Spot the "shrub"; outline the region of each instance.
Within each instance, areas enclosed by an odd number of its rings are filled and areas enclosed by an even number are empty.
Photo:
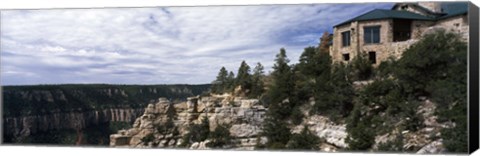
[[[227,125],[217,125],[217,126],[214,131],[209,134],[209,138],[211,141],[207,146],[211,147],[220,148],[231,143],[231,138],[229,128],[231,126]]]
[[[351,73],[353,80],[366,80],[372,77],[374,72],[370,60],[369,61],[367,57],[367,53],[361,53],[354,57],[349,65],[350,65]]]
[[[348,149],[356,151],[369,149],[374,143],[375,132],[371,127],[371,125],[369,117],[367,116],[362,115],[361,111],[362,107],[359,103],[354,108],[351,115],[347,121],[347,130],[348,134],[346,140],[347,145],[348,143]]]
[[[318,150],[319,148],[320,138],[309,131],[307,126],[305,126],[300,134],[292,134],[292,135],[289,142],[288,142],[287,146],[289,149],[302,150]]]
[[[294,107],[292,111],[291,117],[290,118],[293,124],[298,125],[302,123],[304,115],[300,109],[298,105],[297,107]]]
[[[270,149],[283,149],[289,140],[291,135],[290,130],[286,125],[287,125],[284,121],[280,119],[267,116],[267,117],[264,121],[263,126],[263,130],[262,135],[267,137],[268,140],[265,146]]]
[[[209,127],[209,123],[208,118],[205,117],[201,120],[203,121],[199,124],[193,124],[188,127],[188,133],[183,136],[183,141],[181,145],[179,146],[183,147],[186,147],[192,143],[196,142],[200,142],[205,140],[208,138],[210,131]]]

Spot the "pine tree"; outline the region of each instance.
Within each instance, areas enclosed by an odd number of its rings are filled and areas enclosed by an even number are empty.
[[[286,125],[285,119],[290,116],[293,106],[289,99],[291,96],[294,88],[293,75],[291,68],[288,64],[289,61],[286,55],[285,49],[280,49],[280,53],[276,55],[275,63],[273,67],[274,70],[271,75],[273,81],[269,87],[267,94],[270,100],[267,113],[266,118],[263,123],[263,136],[266,136],[268,140],[266,147],[272,149],[280,149],[285,148],[287,143],[290,138],[290,129]]]
[[[222,93],[226,91],[227,75],[228,71],[224,68],[226,67],[222,67],[219,72],[217,76],[215,81],[213,82],[212,89],[212,93]]]
[[[266,137],[267,138],[267,142],[265,146],[270,149],[281,149],[285,148],[287,144],[290,139],[290,134],[291,136],[290,129],[285,125],[287,125],[284,120],[279,119],[269,116],[267,116],[263,124],[263,130],[262,135]]]
[[[348,149],[350,150],[357,151],[364,151],[370,148],[374,143],[375,135],[375,131],[371,128],[370,123],[371,118],[369,117],[364,116],[361,112],[362,108],[361,104],[357,104],[352,112],[352,115],[349,117],[347,125],[347,130],[348,134],[346,140],[345,140],[348,145]]]
[[[269,100],[270,98],[269,105],[269,109],[270,115],[274,116],[275,118],[284,119],[289,116],[293,107],[291,106],[293,101],[289,98],[292,97],[294,88],[293,74],[291,68],[288,64],[289,61],[286,55],[285,49],[282,48],[279,54],[277,54],[275,61],[276,62],[273,67],[274,70],[271,75],[273,83],[269,87],[268,92]]]
[[[352,71],[351,72],[353,73],[351,73],[354,80],[359,80],[361,81],[366,80],[372,77],[374,72],[373,69],[371,61],[369,60],[368,59],[367,53],[360,53],[353,58],[350,67]]]
[[[290,140],[287,145],[287,146],[289,149],[300,150],[318,150],[319,148],[319,143],[321,142],[319,137],[312,133],[310,131],[307,126],[306,127],[305,125],[300,134],[293,134],[290,139]]]
[[[252,80],[252,87],[250,95],[250,97],[252,97],[256,98],[262,95],[264,91],[264,83],[262,79],[264,76],[264,69],[263,65],[259,62],[258,62],[253,71]]]
[[[231,71],[230,71],[227,77],[226,82],[226,92],[232,92],[234,88],[235,82],[235,76],[233,72]]]
[[[328,53],[322,53],[318,51],[315,47],[306,47],[304,51],[300,57],[298,65],[296,65],[296,74],[295,72],[296,80],[296,87],[297,95],[299,99],[303,99],[305,100],[313,96],[317,93],[321,86],[317,86],[317,83],[321,83],[324,84],[330,80],[331,63],[331,59]]]
[[[242,87],[243,91],[249,90],[251,87],[252,83],[252,79],[250,73],[250,68],[248,64],[244,61],[242,61],[237,73],[237,76],[235,80],[235,87],[240,86]]]

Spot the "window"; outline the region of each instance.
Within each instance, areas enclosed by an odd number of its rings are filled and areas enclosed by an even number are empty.
[[[369,55],[369,60],[372,64],[376,64],[376,52],[372,51],[368,53]]]
[[[342,35],[342,45],[343,47],[350,46],[350,31],[346,31],[341,33]]]
[[[344,61],[349,61],[350,57],[348,53],[344,54],[343,53],[343,57]]]
[[[393,42],[397,42],[406,41],[410,39],[411,39],[411,34],[412,30],[411,28],[412,22],[411,20],[403,19],[394,19],[393,22]]]
[[[364,41],[366,44],[373,43],[380,43],[380,26],[371,26],[369,27],[364,27]]]

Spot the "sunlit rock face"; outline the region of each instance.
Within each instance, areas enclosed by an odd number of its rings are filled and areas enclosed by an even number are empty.
[[[131,129],[119,131],[117,134],[111,134],[110,146],[117,146],[140,147],[178,147],[182,142],[182,135],[187,134],[187,129],[190,124],[199,124],[205,117],[209,122],[211,132],[219,125],[230,125],[229,131],[232,138],[232,144],[227,148],[246,149],[253,149],[257,142],[257,137],[261,131],[262,123],[267,110],[261,105],[257,99],[248,99],[241,97],[236,97],[226,94],[224,95],[213,95],[205,97],[189,97],[186,102],[177,103],[173,103],[164,98],[160,98],[157,103],[149,104],[145,110],[143,115],[136,119]],[[168,120],[167,111],[170,107],[174,107],[176,117],[173,124],[178,128],[179,134],[161,134],[153,127],[164,124]],[[204,140],[206,141],[193,143],[189,149],[209,149],[206,145],[210,140]],[[143,142],[142,138],[149,136],[154,136],[147,142]],[[264,141],[265,143],[265,138],[258,137]]]
[[[115,109],[93,110],[85,110],[79,109],[74,111],[64,112],[59,111],[55,113],[51,113],[42,115],[34,115],[15,117],[8,117],[4,118],[4,128],[9,130],[5,130],[5,135],[13,136],[14,140],[21,140],[30,136],[40,131],[58,130],[65,129],[71,129],[78,130],[86,128],[87,126],[96,125],[100,123],[113,122],[132,122],[143,112],[143,108],[134,109],[132,108],[124,108],[120,109]]]

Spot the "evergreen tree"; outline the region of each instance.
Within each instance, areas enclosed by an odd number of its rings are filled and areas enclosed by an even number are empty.
[[[292,134],[291,138],[287,145],[287,146],[289,149],[300,150],[318,150],[319,148],[319,143],[321,142],[319,137],[312,133],[310,131],[307,126],[306,127],[305,125],[300,134]]]
[[[267,142],[265,146],[270,149],[284,149],[286,146],[290,138],[291,132],[290,134],[290,129],[285,125],[287,125],[284,120],[283,120],[269,116],[267,116],[264,121],[263,126],[263,130],[262,135],[266,137],[267,138]]]
[[[243,91],[245,91],[251,89],[252,81],[252,79],[250,73],[250,68],[248,64],[244,61],[242,61],[237,73],[237,76],[235,80],[235,87],[240,86],[242,87]]]
[[[438,32],[426,35],[418,42],[413,45],[402,54],[402,58],[398,60],[396,65],[395,76],[402,85],[402,89],[408,94],[414,97],[425,96],[429,97],[436,105],[436,112],[439,122],[445,122],[447,121],[454,122],[456,126],[452,128],[446,128],[441,131],[443,141],[445,146],[449,152],[468,152],[467,113],[467,45],[458,34],[450,33],[443,31]]]
[[[217,124],[217,126],[214,131],[209,134],[209,139],[212,141],[206,146],[220,148],[231,143],[231,139],[230,132],[229,130],[230,126],[226,125]]]
[[[326,84],[330,80],[331,64],[331,58],[328,53],[320,52],[314,47],[306,47],[304,51],[300,57],[298,65],[295,66],[295,74],[296,94],[299,100],[305,100],[311,97],[324,87],[322,84]]]
[[[265,147],[272,149],[281,149],[285,147],[290,138],[290,129],[286,125],[285,119],[290,116],[293,107],[289,98],[293,96],[291,96],[294,88],[293,75],[291,68],[288,64],[289,61],[286,55],[285,49],[282,48],[279,54],[276,55],[275,63],[273,67],[274,71],[271,73],[272,81],[273,81],[269,86],[268,92],[269,102],[266,118],[263,123],[263,131],[262,135],[267,137],[268,141]]]
[[[233,72],[231,71],[230,71],[227,77],[226,84],[226,91],[228,92],[232,92],[234,88],[235,82],[235,76]]]
[[[289,61],[286,55],[285,49],[282,48],[279,54],[277,54],[275,61],[276,62],[273,67],[274,70],[271,75],[273,81],[269,87],[268,92],[269,100],[270,98],[269,105],[269,114],[276,118],[280,119],[284,119],[290,115],[292,107],[293,102],[290,98],[292,97],[294,88],[293,74],[291,68],[288,64]]]
[[[349,117],[347,125],[347,130],[348,134],[346,140],[345,140],[348,145],[348,149],[350,150],[357,151],[364,151],[368,149],[374,144],[375,134],[372,128],[371,129],[371,124],[370,122],[371,118],[366,116],[362,115],[361,111],[363,110],[361,104],[357,104],[352,112],[352,115]]]
[[[350,65],[351,73],[351,77],[355,80],[361,81],[370,79],[373,75],[373,69],[371,61],[369,60],[368,59],[367,53],[363,52],[365,53],[360,53],[356,55],[357,56],[353,58],[351,63],[348,65]]]
[[[228,72],[225,68],[226,67],[222,67],[219,72],[216,78],[217,79],[213,82],[212,89],[212,93],[222,93],[226,91],[227,80],[227,76]]]
[[[253,85],[251,90],[250,97],[257,98],[263,94],[264,90],[264,83],[262,79],[264,76],[264,69],[263,65],[259,62],[258,62],[253,71],[252,80],[252,85]]]
[[[329,75],[329,80],[325,80],[321,77],[318,78],[323,80],[322,83],[317,84],[316,92],[315,96],[316,102],[314,106],[315,110],[319,113],[323,113],[329,116],[332,120],[336,120],[338,118],[342,118],[348,116],[353,107],[353,99],[355,95],[353,87],[351,83],[347,78],[348,73],[346,67],[342,64],[334,64],[332,71]]]

